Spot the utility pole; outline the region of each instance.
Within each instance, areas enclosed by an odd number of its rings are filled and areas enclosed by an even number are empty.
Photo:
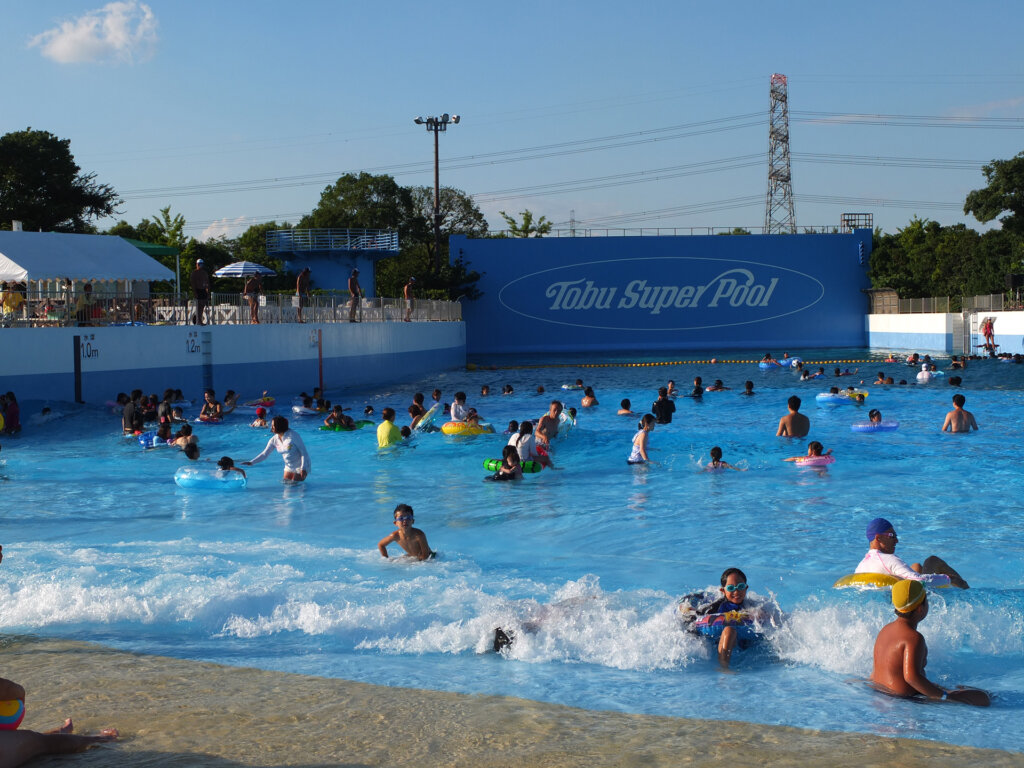
[[[459,124],[461,117],[457,115],[451,115],[444,113],[439,117],[432,116],[425,118],[419,116],[413,119],[415,124],[425,124],[428,131],[433,133],[434,145],[434,186],[433,217],[434,241],[433,270],[436,274],[439,270],[441,237],[440,230],[441,224],[439,170],[439,146],[438,133],[446,131],[448,124]]]

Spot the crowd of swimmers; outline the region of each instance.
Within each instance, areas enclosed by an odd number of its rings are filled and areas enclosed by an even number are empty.
[[[882,691],[897,696],[956,701],[981,706],[989,705],[989,695],[975,688],[944,688],[929,681],[924,672],[927,656],[925,640],[917,629],[928,613],[926,585],[941,579],[966,590],[967,582],[942,559],[932,556],[920,564],[908,565],[895,555],[897,533],[889,521],[876,517],[867,526],[869,550],[854,572],[886,574],[899,579],[890,590],[896,618],[880,630],[875,642],[871,683]],[[161,399],[138,390],[118,396],[124,434],[136,436],[153,424],[160,440],[182,449],[190,460],[199,459],[198,439],[182,414],[187,403],[181,390],[166,389]],[[774,606],[748,597],[749,583],[742,569],[731,567],[722,572],[718,592],[689,594],[680,601],[681,621],[693,633],[701,618],[739,614],[756,626],[776,625],[782,618]],[[510,422],[500,464],[492,479],[517,480],[523,477],[523,461],[554,468],[552,444],[563,421],[563,402],[555,398],[540,419]],[[75,735],[71,721],[45,734],[22,730],[0,730],[0,751],[11,756],[6,764],[17,765],[37,755],[82,751],[90,745],[118,738],[113,729],[94,736]],[[270,428],[271,436],[264,450],[241,465],[254,466],[276,451],[284,461],[284,481],[301,482],[308,477],[312,462],[303,440],[284,416],[269,417],[266,407],[256,407],[253,428]],[[676,397],[702,398],[705,392],[729,390],[720,379],[705,389],[701,378],[695,376],[693,390],[682,396],[672,380],[659,389],[650,411],[640,417],[627,460],[629,464],[650,463],[648,440],[656,425],[672,423]],[[389,545],[397,544],[409,558],[426,561],[435,557],[422,530],[414,527],[413,507],[400,503],[393,512],[395,529],[378,543],[379,553],[387,559]],[[409,407],[410,427],[396,428],[394,408],[382,408],[377,442],[383,448],[405,438],[429,410],[422,393],[417,393]],[[744,636],[739,624],[728,624],[712,637],[720,665],[728,667],[735,650],[756,643],[759,636]],[[790,396],[787,413],[779,419],[777,436],[804,437],[810,432],[810,420],[800,412],[800,397]],[[451,406],[441,401],[441,390],[432,391],[432,403],[452,420],[479,424],[481,414],[466,404],[466,393],[456,392]],[[205,390],[199,419],[219,420],[236,409],[239,397],[229,389],[222,404],[213,390]],[[964,432],[979,429],[973,414],[964,409],[965,397],[958,392],[942,426],[943,431]],[[315,412],[325,412],[324,425],[354,429],[355,423],[340,405],[332,405],[316,392],[317,398],[302,397]],[[20,413],[16,397],[11,391],[0,397],[5,433],[20,430]],[[0,678],[0,700],[25,700],[25,691],[19,684]],[[494,649],[499,652],[515,643],[515,632],[500,627],[495,630]],[[570,388],[582,390],[581,409],[599,405],[594,389],[579,380]],[[741,469],[723,460],[722,448],[715,446],[706,470]],[[217,462],[218,471],[246,473],[227,455]],[[927,372],[934,370],[934,363],[915,354],[906,363]],[[808,443],[808,457],[829,456],[819,441]],[[622,399],[617,414],[636,418],[630,399]],[[968,366],[968,358],[953,358],[951,369],[962,370]],[[754,396],[754,382],[747,380],[740,395]],[[893,384],[893,379],[880,372],[873,384]],[[875,408],[868,413],[871,422],[881,422],[881,413]],[[856,371],[834,369],[835,377],[854,375]],[[512,385],[502,387],[502,395],[513,395]],[[481,397],[490,396],[489,385],[482,386]],[[373,406],[367,406],[363,416],[373,416]],[[569,418],[575,420],[578,411],[571,407]],[[821,367],[811,379],[825,375]]]

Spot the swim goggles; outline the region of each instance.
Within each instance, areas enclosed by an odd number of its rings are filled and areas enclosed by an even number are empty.
[[[400,516],[395,518],[396,522],[412,522],[414,519],[414,517],[410,515],[406,516]]]
[[[733,585],[725,585],[724,588],[727,593],[730,593],[741,590],[746,590],[749,586],[744,582]]]

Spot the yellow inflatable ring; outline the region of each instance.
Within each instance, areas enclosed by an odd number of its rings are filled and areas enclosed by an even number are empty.
[[[489,425],[472,425],[466,422],[454,421],[450,421],[441,426],[441,430],[444,435],[474,435],[494,433],[494,428]]]
[[[849,587],[868,588],[889,588],[900,580],[898,577],[889,574],[867,573],[853,573],[842,577],[833,584],[833,588],[845,588]],[[949,582],[945,584],[926,584],[931,588],[945,588],[950,586]]]

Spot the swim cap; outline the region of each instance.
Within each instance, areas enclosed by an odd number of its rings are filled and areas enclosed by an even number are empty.
[[[894,527],[888,520],[879,517],[872,520],[869,523],[866,530],[867,539],[871,541],[879,534],[881,534],[891,530],[895,531]]]
[[[267,412],[265,408],[263,407],[257,407],[256,412],[257,417],[261,417],[265,416]]]
[[[921,581],[901,580],[892,586],[892,601],[895,608],[899,613],[904,614],[910,613],[922,603],[927,595],[925,589]]]

